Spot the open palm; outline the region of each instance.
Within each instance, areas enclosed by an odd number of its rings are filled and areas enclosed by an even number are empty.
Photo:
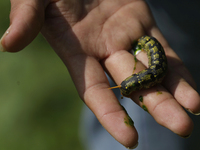
[[[168,57],[169,71],[162,85],[158,85],[149,89],[134,92],[130,97],[139,105],[144,105],[148,108],[148,112],[153,116],[158,123],[168,128],[180,136],[187,136],[191,134],[193,126],[192,122],[182,107],[186,108],[194,113],[200,113],[200,102],[198,93],[194,90],[195,84],[189,73],[173,50],[169,46],[157,27],[145,2],[141,0],[84,0],[86,1],[77,0],[11,0],[11,27],[8,29],[10,34],[5,34],[1,42],[5,50],[10,51],[18,51],[22,49],[32,41],[40,31],[48,41],[66,65],[69,71],[80,96],[86,104],[93,112],[104,127],[114,138],[127,147],[132,147],[137,144],[138,137],[137,132],[132,123],[127,113],[119,103],[112,90],[108,90],[109,84],[107,78],[104,72],[105,70],[114,80],[118,84],[128,76],[132,74],[135,63],[133,57],[128,51],[131,47],[132,42],[136,40],[143,35],[147,34],[156,37],[162,44]],[[142,53],[137,56],[140,61],[137,65],[136,72],[144,69],[148,62],[146,54]],[[139,95],[143,95],[144,100],[142,104],[139,100]],[[162,91],[162,94],[157,95],[157,91]]]

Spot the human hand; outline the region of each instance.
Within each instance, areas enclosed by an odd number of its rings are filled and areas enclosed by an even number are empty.
[[[132,55],[127,50],[131,48],[131,43],[143,35],[147,34],[155,37],[160,41],[164,48],[168,59],[169,71],[162,85],[158,85],[149,89],[134,92],[130,97],[139,105],[144,105],[148,108],[148,112],[154,117],[157,122],[181,136],[188,136],[192,131],[193,125],[192,121],[181,106],[195,113],[200,113],[200,102],[198,93],[191,87],[195,87],[195,83],[179,58],[170,47],[156,26],[149,10],[145,2],[140,0],[104,0],[100,1],[94,0],[87,0],[83,2],[76,0],[11,0],[11,15],[10,13],[11,26],[8,31],[1,40],[2,45],[6,51],[15,52],[21,50],[31,42],[37,35],[41,31],[50,44],[66,65],[69,71],[80,96],[86,104],[94,113],[100,122],[112,136],[126,147],[132,147],[137,144],[138,137],[136,129],[132,126],[125,123],[129,119],[127,114],[116,98],[112,91],[108,89],[109,84],[103,70],[105,70],[110,74],[117,84],[120,84],[126,77],[131,75],[134,67],[134,60]],[[139,53],[137,57],[141,62],[137,64],[136,72],[144,69],[147,62],[146,54]],[[139,102],[138,96],[143,95],[143,103]],[[162,94],[157,95],[157,90],[162,92]]]

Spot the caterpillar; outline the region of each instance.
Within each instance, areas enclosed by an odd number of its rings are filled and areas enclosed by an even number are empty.
[[[156,38],[149,36],[142,36],[138,41],[136,44],[136,46],[134,48],[135,51],[143,50],[147,52],[148,60],[148,68],[139,72],[140,73],[133,74],[125,79],[126,80],[122,81],[121,85],[115,87],[111,87],[110,89],[117,88],[119,88],[122,95],[127,97],[134,91],[140,90],[143,88],[149,88],[153,86],[158,83],[161,83],[166,74],[167,70],[167,59],[163,48]]]

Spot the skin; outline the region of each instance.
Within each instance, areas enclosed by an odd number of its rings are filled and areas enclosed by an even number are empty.
[[[125,111],[120,105],[112,90],[108,90],[109,84],[104,72],[105,69],[118,85],[127,77],[131,75],[134,67],[134,61],[133,56],[126,51],[131,47],[131,43],[143,35],[148,35],[153,36],[159,40],[163,46],[168,59],[169,71],[163,83],[149,89],[134,92],[130,97],[139,105],[141,105],[138,96],[143,95],[143,104],[148,108],[148,112],[153,116],[158,123],[181,136],[186,136],[192,133],[193,126],[193,122],[181,106],[195,113],[200,113],[200,100],[199,95],[195,90],[195,84],[190,74],[174,51],[170,48],[167,42],[155,24],[154,20],[149,9],[144,1],[140,0],[46,0],[11,0],[11,6],[10,21],[11,26],[1,40],[3,49],[10,52],[16,52],[21,50],[26,46],[41,32],[62,60],[68,69],[79,94],[81,98],[85,103],[93,112],[104,127],[114,138],[126,147],[132,147],[136,145],[138,140],[138,135],[134,126],[128,126],[123,122],[127,115]],[[137,62],[136,73],[144,69],[148,65],[148,60],[145,53],[139,53],[136,58],[141,62]],[[157,96],[157,90],[163,93]]]

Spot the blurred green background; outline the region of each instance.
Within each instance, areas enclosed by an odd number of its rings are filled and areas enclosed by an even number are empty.
[[[0,150],[64,150],[68,149],[79,150],[83,150],[79,137],[79,128],[81,109],[83,102],[80,100],[78,95],[67,70],[63,63],[40,34],[33,42],[22,51],[17,53],[0,53],[0,130]],[[0,35],[2,36],[8,27],[9,23],[10,1],[8,0],[2,0],[0,3]]]

